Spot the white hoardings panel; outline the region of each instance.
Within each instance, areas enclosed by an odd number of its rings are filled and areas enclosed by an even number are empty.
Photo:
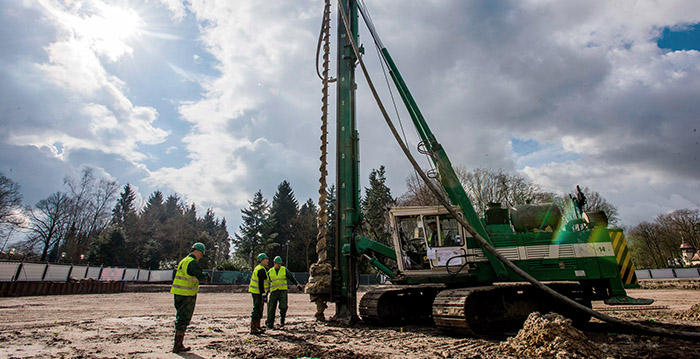
[[[46,268],[47,264],[27,263],[22,263],[22,268],[19,275],[16,279],[18,281],[41,281],[43,277],[44,272]]]
[[[174,275],[174,271],[172,270],[152,270],[150,274],[150,278],[149,282],[169,282],[173,280]]]
[[[17,273],[18,265],[19,267],[19,262],[0,262],[0,281],[10,281],[14,280],[14,277]]]
[[[139,270],[134,268],[127,268],[124,273],[123,281],[135,281],[137,278]]]
[[[696,278],[700,277],[700,275],[698,271],[698,268],[677,268],[675,269],[674,269],[676,277],[679,278]]]
[[[651,278],[656,279],[666,279],[675,278],[675,275],[672,268],[667,268],[665,269],[652,269],[650,270],[651,274]]]
[[[644,269],[640,270],[635,270],[635,274],[638,279],[650,279],[651,277],[651,275],[648,269]]]
[[[97,280],[100,274],[100,272],[102,268],[100,267],[89,267],[86,274],[85,278],[88,279],[93,279]]]
[[[104,267],[100,276],[100,281],[121,281],[124,274],[125,268],[109,267]]]
[[[69,273],[71,269],[71,265],[49,264],[43,281],[54,281],[59,282],[63,281],[63,282],[67,281]]]
[[[142,282],[147,282],[149,279],[149,274],[150,270],[140,269],[139,270],[137,280],[137,281]]]
[[[70,274],[70,278],[78,280],[84,279],[86,278],[87,270],[87,266],[73,266],[73,268]]]

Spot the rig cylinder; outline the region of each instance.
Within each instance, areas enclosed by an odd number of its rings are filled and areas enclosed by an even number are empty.
[[[558,206],[548,203],[543,204],[529,205],[518,205],[511,208],[510,213],[512,225],[517,232],[526,232],[534,230],[544,230],[549,226],[553,231],[557,228],[561,220],[562,214]]]

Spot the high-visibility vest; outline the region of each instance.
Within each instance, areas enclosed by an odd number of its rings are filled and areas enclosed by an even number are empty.
[[[437,242],[436,240],[437,238],[438,237],[433,235],[437,234],[437,231],[431,231],[430,235],[428,239],[428,245],[431,247],[436,247],[438,243]]]
[[[193,296],[197,295],[199,287],[199,280],[195,277],[187,274],[187,270],[190,263],[196,259],[188,255],[178,263],[178,267],[171,289],[170,293],[185,296]]]
[[[268,275],[270,282],[270,292],[278,290],[288,290],[286,275],[286,268],[282,265],[278,271],[274,267],[269,270]]]
[[[259,287],[258,274],[259,270],[261,269],[265,270],[265,267],[260,264],[255,267],[252,274],[251,279],[249,286],[249,292],[255,294],[261,294],[260,291]],[[264,282],[265,293],[269,292],[270,288],[270,283],[268,278]]]

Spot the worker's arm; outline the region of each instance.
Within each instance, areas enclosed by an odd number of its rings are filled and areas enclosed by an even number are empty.
[[[209,276],[203,272],[201,267],[198,262],[197,260],[190,262],[187,269],[187,273],[188,275],[196,277],[199,281],[205,281]]]
[[[286,276],[287,280],[291,281],[294,285],[299,285],[298,281],[296,280],[291,272],[287,270],[286,272]]]
[[[261,294],[265,294],[266,293],[265,286],[264,284],[268,277],[267,272],[264,268],[258,271],[258,281],[259,289]]]

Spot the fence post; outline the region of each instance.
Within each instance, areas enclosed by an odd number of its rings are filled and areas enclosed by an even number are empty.
[[[101,279],[101,275],[104,268],[103,264],[101,264],[100,269],[98,273],[97,279],[95,280],[100,281]]]
[[[74,267],[73,263],[71,263],[71,266],[68,273],[66,278],[66,282],[68,282],[70,279],[70,277],[72,273],[72,271]]]
[[[149,267],[147,282],[150,282],[151,270],[153,270]]]
[[[41,281],[43,282],[45,279],[46,274],[48,270],[49,265],[48,261],[45,265],[44,271],[42,275]]]
[[[23,261],[21,261],[18,266],[17,269],[17,270],[12,280],[13,281],[17,281],[19,278],[23,265]]]

